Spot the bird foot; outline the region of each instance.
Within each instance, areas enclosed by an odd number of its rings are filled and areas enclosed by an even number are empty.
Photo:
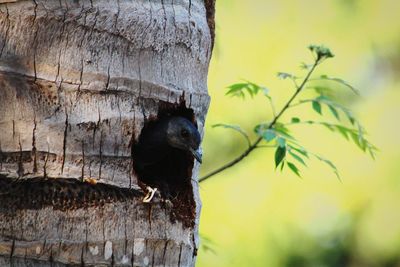
[[[154,195],[157,190],[157,188],[152,188],[149,186],[147,186],[146,189],[148,191],[145,197],[144,197],[142,202],[144,203],[148,203],[153,199]]]
[[[90,178],[86,177],[84,179],[83,177],[83,182],[85,182],[93,185],[97,184],[97,180],[94,178],[88,177]]]

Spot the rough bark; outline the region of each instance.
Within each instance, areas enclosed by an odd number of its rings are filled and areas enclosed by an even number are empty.
[[[208,65],[211,53],[212,37],[206,15],[210,14],[201,0],[134,0],[99,1],[40,0],[28,1],[20,0],[15,2],[0,4],[0,248],[0,266],[61,266],[65,264],[87,266],[194,266],[198,244],[197,232],[200,207],[197,182],[198,164],[192,161],[175,163],[187,171],[175,199],[165,199],[158,195],[150,204],[142,203],[143,193],[132,160],[132,147],[146,123],[168,113],[186,116],[202,130],[209,102],[206,85]],[[97,180],[97,185],[80,182],[86,178]]]

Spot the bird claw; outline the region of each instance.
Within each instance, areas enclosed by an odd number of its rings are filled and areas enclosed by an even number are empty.
[[[83,182],[85,182],[93,185],[97,184],[97,180],[94,178],[88,177],[90,178],[86,177],[84,179],[83,177]]]
[[[157,188],[154,188],[154,189],[149,186],[147,186],[146,189],[148,191],[145,197],[144,197],[142,202],[144,203],[148,203],[153,199],[154,195],[157,190]]]

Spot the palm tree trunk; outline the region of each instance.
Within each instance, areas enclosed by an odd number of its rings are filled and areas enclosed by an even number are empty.
[[[158,195],[149,203],[142,203],[144,193],[132,160],[133,147],[146,123],[169,114],[184,116],[192,120],[202,132],[209,101],[206,82],[213,37],[213,4],[199,0],[133,0],[75,0],[36,0],[32,1],[18,0],[0,4],[0,266],[63,266],[67,264],[83,266],[194,266],[198,246],[198,219],[201,205],[196,181],[199,165],[191,160],[177,161],[172,165],[183,170],[179,189],[170,200]]]

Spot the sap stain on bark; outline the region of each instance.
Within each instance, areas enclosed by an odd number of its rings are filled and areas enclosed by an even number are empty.
[[[134,198],[139,198],[143,196],[142,192],[134,189],[122,188],[101,183],[93,184],[79,181],[75,179],[51,178],[45,178],[41,177],[26,179],[11,179],[0,174],[0,211],[5,212],[13,210],[26,209],[41,209],[51,205],[56,210],[60,210],[64,211],[103,205],[106,203],[121,201]]]

